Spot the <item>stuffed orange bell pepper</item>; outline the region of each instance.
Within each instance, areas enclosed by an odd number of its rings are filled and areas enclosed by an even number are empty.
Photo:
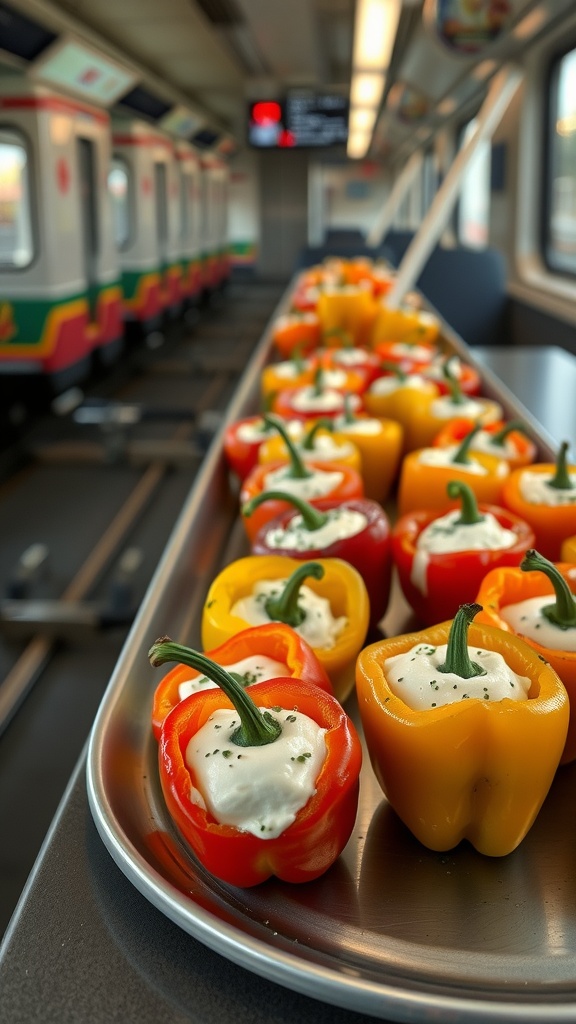
[[[430,398],[415,409],[411,430],[411,440],[415,447],[422,448],[432,444],[440,429],[451,419],[465,417],[482,426],[501,419],[503,411],[500,404],[490,399],[479,396],[465,395],[457,381],[447,368],[445,378],[450,393]]]
[[[270,364],[263,369],[261,375],[261,392],[263,399],[271,401],[273,396],[280,391],[306,386],[312,382],[317,365],[317,360],[312,357],[304,358],[298,353],[294,353],[290,359]]]
[[[440,394],[435,383],[425,379],[419,372],[412,373],[406,372],[399,366],[388,364],[385,372],[373,381],[363,395],[363,401],[367,412],[374,417],[395,420],[401,425],[403,433],[403,445],[405,453],[418,447],[416,435],[413,428],[418,412],[428,408],[430,402]]]
[[[474,599],[483,578],[489,570],[502,566],[518,566],[524,554],[533,546],[534,536],[530,527],[507,510],[497,506],[482,504],[478,506],[471,488],[463,481],[451,481],[447,487],[447,498],[460,501],[460,507],[447,506],[442,513],[428,509],[417,510],[400,517],[395,524],[392,535],[393,557],[404,596],[423,625],[431,625],[454,617],[460,605]]]
[[[333,420],[316,420],[306,425],[296,420],[287,429],[296,449],[304,461],[326,461],[347,466],[362,474],[362,460],[358,446],[342,434],[335,431],[333,427]],[[289,461],[290,456],[283,438],[277,434],[261,445],[258,451],[258,462],[263,465],[272,462]]]
[[[478,501],[494,505],[500,505],[503,486],[510,472],[508,462],[480,452],[470,454],[470,448],[477,426],[467,435],[458,448],[424,448],[408,453],[402,462],[398,494],[398,511],[400,516],[423,507],[436,510],[441,509],[446,505],[446,489],[451,480],[465,481],[473,491]]]
[[[288,360],[296,351],[303,355],[312,351],[320,343],[321,337],[320,321],[316,313],[311,311],[305,312],[292,309],[289,313],[279,316],[272,324],[272,341],[281,357]]]
[[[343,413],[333,420],[334,426],[338,435],[348,438],[358,447],[361,457],[364,488],[366,496],[382,504],[387,500],[393,484],[396,479],[402,455],[404,434],[402,425],[394,419],[369,416],[365,413],[355,414],[351,408],[350,401],[346,398]]]
[[[229,671],[246,686],[280,676],[299,678],[332,694],[332,687],[326,672],[308,643],[289,626],[282,623],[271,623],[244,629],[213,650],[205,652],[206,656]],[[152,726],[155,737],[159,740],[162,726],[167,716],[173,708],[189,695],[214,685],[208,677],[184,664],[178,664],[166,674],[157,687],[154,696],[152,714]]]
[[[374,344],[373,351],[380,363],[386,366],[396,365],[406,373],[419,373],[439,355],[439,350],[435,343],[401,340],[388,340]]]
[[[482,427],[474,436],[470,451],[482,451],[506,460],[512,470],[533,463],[537,454],[537,447],[524,431],[523,424],[519,421],[496,421]],[[449,447],[460,443],[476,424],[472,419],[464,417],[451,420],[438,432],[433,442],[434,446]]]
[[[307,882],[322,875],[342,852],[351,834],[357,812],[361,748],[354,726],[333,696],[304,681],[281,677],[256,684],[247,690],[224,669],[201,654],[163,638],[151,647],[149,658],[154,667],[176,659],[209,676],[218,687],[187,697],[170,713],[163,724],[159,749],[159,776],[167,808],[178,829],[206,870],[230,885],[248,887],[263,882],[272,875],[291,883]]]
[[[352,372],[342,373],[335,386],[328,384],[326,371],[319,367],[315,371],[313,382],[306,386],[281,390],[275,394],[272,404],[273,411],[284,418],[305,420],[336,416],[344,410],[344,395],[350,395],[354,408],[360,410],[363,406],[361,393],[364,389],[364,379],[358,374]]]
[[[513,471],[503,488],[502,503],[521,518],[530,523],[536,536],[536,547],[541,554],[553,561],[559,560],[562,541],[576,533],[576,466],[567,464],[568,442],[561,445],[556,463],[537,463]]]
[[[328,369],[344,369],[358,373],[365,378],[365,386],[369,386],[373,379],[380,375],[380,361],[375,354],[366,349],[342,343],[340,347],[329,347],[323,350],[318,350],[314,353],[321,361],[323,366]]]
[[[344,701],[354,684],[354,661],[365,639],[369,621],[369,600],[365,584],[357,570],[343,560],[334,558],[305,562],[279,555],[252,555],[232,562],[211,583],[204,606],[202,621],[202,646],[206,649],[217,647],[231,636],[250,626],[270,621],[283,622],[295,629],[310,645],[329,676],[337,699]]]
[[[321,498],[345,499],[364,496],[364,489],[361,475],[351,467],[320,460],[304,461],[294,445],[285,426],[274,418],[266,417],[267,421],[272,422],[283,439],[289,454],[289,462],[280,461],[256,466],[244,480],[240,492],[241,507],[261,492],[276,489],[289,490],[312,502]],[[285,503],[272,500],[261,505],[250,518],[243,521],[250,542],[264,523],[286,509]]]
[[[549,790],[564,747],[569,715],[568,696],[556,672],[520,639],[494,627],[469,622],[480,606],[464,605],[453,620],[423,631],[381,641],[363,650],[358,658],[356,680],[359,707],[372,765],[382,789],[399,817],[421,843],[433,850],[447,851],[466,839],[482,854],[503,857],[514,850],[530,829]],[[494,667],[501,670],[500,684],[495,681]]]
[[[554,668],[568,691],[571,708],[570,725],[561,764],[576,759],[576,603],[574,595],[576,591],[576,566],[566,563],[552,563],[533,550],[529,550],[518,568],[496,568],[487,573],[479,588],[477,601],[484,607],[478,619],[513,633],[527,643]]]

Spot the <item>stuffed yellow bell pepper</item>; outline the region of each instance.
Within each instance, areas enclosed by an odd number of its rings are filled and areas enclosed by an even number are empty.
[[[345,561],[335,558],[304,562],[281,555],[252,555],[233,561],[216,577],[209,589],[204,606],[201,630],[203,649],[215,649],[233,635],[250,626],[272,621],[283,622],[293,627],[310,645],[330,678],[336,696],[342,703],[353,689],[355,660],[365,640],[369,624],[370,606],[367,589],[359,572]]]
[[[361,473],[364,484],[365,496],[382,504],[387,500],[399,470],[402,455],[404,434],[402,425],[395,419],[367,415],[363,413],[357,414],[352,410],[350,400],[346,397],[343,413],[333,420],[334,428],[338,435],[349,439],[359,449],[362,465]]]
[[[351,337],[355,345],[362,345],[368,343],[378,308],[370,287],[359,285],[346,285],[340,286],[328,286],[319,295],[317,309],[323,336],[335,331],[346,331]]]
[[[502,419],[503,411],[502,406],[494,400],[479,396],[465,394],[450,369],[448,363],[444,366],[445,382],[448,388],[448,393],[439,395],[420,403],[415,410],[411,428],[411,441],[414,447],[419,448],[432,445],[438,433],[451,420],[464,417],[483,427]]]
[[[407,308],[388,309],[385,300],[379,304],[377,316],[374,323],[372,334],[372,342],[375,346],[382,342],[401,341],[410,344],[418,344],[431,345],[435,343],[439,335],[440,329],[440,321],[432,314],[419,310]]]
[[[555,671],[520,639],[493,627],[469,623],[481,605],[463,605],[452,622],[373,644],[362,651],[357,661],[356,684],[360,712],[372,765],[379,782],[392,807],[417,839],[432,850],[447,851],[466,839],[482,854],[501,857],[513,851],[529,831],[549,790],[563,750],[568,727],[569,707],[566,691]],[[497,686],[491,669],[494,653],[504,658],[501,681]]]
[[[387,372],[373,381],[363,395],[364,406],[369,414],[374,417],[390,419],[399,423],[403,431],[403,450],[407,452],[419,447],[419,435],[414,430],[414,423],[421,420],[433,400],[439,397],[439,390],[436,384],[417,372],[411,373],[405,371],[399,366],[390,365]]]
[[[316,462],[325,460],[335,465],[343,464],[350,467],[362,476],[362,461],[359,448],[354,442],[335,430],[331,420],[317,420],[308,425],[294,420],[288,427],[288,433],[292,438],[296,449],[305,462],[312,460]],[[277,463],[290,460],[290,455],[283,436],[272,436],[259,447],[258,460],[259,464]]]

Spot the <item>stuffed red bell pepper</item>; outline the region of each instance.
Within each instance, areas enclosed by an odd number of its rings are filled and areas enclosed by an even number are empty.
[[[392,535],[392,552],[404,596],[422,623],[429,626],[454,617],[460,605],[468,603],[475,597],[484,576],[490,569],[502,566],[518,566],[527,550],[532,547],[534,535],[529,525],[502,507],[486,504],[477,505],[473,491],[465,482],[453,480],[447,485],[447,497],[461,501],[460,507],[449,506],[442,514],[433,509],[422,509],[407,513],[396,522]]]
[[[300,680],[279,678],[256,684],[248,691],[225,670],[201,654],[161,638],[149,651],[150,662],[156,666],[172,660],[187,664],[212,678],[219,687],[191,695],[172,710],[163,724],[159,749],[159,775],[167,807],[178,829],[205,868],[220,880],[235,886],[251,887],[275,875],[286,882],[307,882],[320,876],[332,865],[347,844],[356,818],[362,750],[353,724],[334,697]]]
[[[339,558],[354,566],[363,578],[370,599],[370,628],[375,629],[387,610],[389,598],[392,559],[391,554],[390,523],[384,510],[377,502],[364,498],[354,498],[342,501],[334,500],[319,500],[313,505],[298,497],[281,491],[271,491],[257,496],[242,508],[243,515],[249,517],[262,502],[273,498],[288,503],[292,508],[269,521],[258,531],[252,543],[252,554],[279,554],[298,559]]]

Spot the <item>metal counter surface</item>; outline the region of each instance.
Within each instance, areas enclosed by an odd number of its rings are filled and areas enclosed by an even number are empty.
[[[371,1017],[323,1003],[280,986],[234,964],[181,930],[144,898],[116,866],[99,837],[87,804],[84,755],[78,764],[0,950],[0,1020],[5,1024],[71,1024],[137,1021],[141,1024],[174,1024],[229,1019],[242,1024],[323,1024],[352,1024],[373,1021]],[[522,355],[496,350],[475,351],[475,356],[502,379],[525,406],[529,407],[552,441],[576,436],[568,418],[574,416],[576,360],[557,348],[522,350]],[[550,385],[548,401],[542,401],[542,383],[550,378],[561,384]],[[411,1021],[409,1009],[404,1020]]]
[[[471,351],[480,364],[487,367],[511,389],[518,400],[526,407],[556,446],[565,439],[576,445],[576,356],[560,347],[551,345],[545,348],[525,346],[512,348],[498,347],[476,347]],[[570,454],[573,461],[576,456],[574,447]]]

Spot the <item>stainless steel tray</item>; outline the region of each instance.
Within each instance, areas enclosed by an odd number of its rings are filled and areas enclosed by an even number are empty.
[[[120,869],[152,904],[198,940],[246,969],[319,1000],[382,1019],[400,1021],[576,1021],[576,833],[573,810],[576,787],[576,766],[561,769],[533,829],[515,853],[501,860],[482,857],[465,844],[448,854],[431,853],[415,841],[387,805],[365,759],[356,827],[343,856],[322,879],[299,887],[272,881],[250,890],[236,890],[215,880],[194,859],[172,826],[160,793],[150,719],[151,698],[160,676],[149,667],[146,652],[156,637],[167,632],[178,640],[198,644],[200,614],[208,585],[222,566],[247,550],[222,454],[221,433],[212,446],[153,580],[103,700],[91,735],[87,771],[88,800],[100,835]],[[269,357],[270,339],[266,333],[246,371],[227,417],[230,422],[256,408],[259,372]],[[546,458],[551,455],[547,441],[508,390],[484,369],[485,392],[502,400],[509,415],[524,415]],[[396,588],[384,626],[391,634],[411,625],[406,607]],[[473,363],[473,356],[447,331],[448,343]]]

